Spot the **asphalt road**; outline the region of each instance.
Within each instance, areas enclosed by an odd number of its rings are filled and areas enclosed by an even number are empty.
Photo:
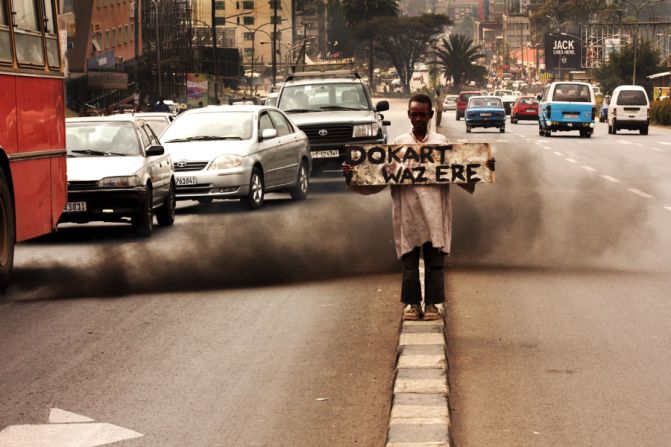
[[[138,432],[144,436],[114,445],[143,446],[383,446],[386,436],[400,323],[399,268],[392,240],[390,194],[364,197],[346,192],[341,177],[317,180],[307,201],[293,203],[287,194],[270,196],[264,208],[251,213],[232,201],[203,206],[191,201],[180,204],[174,227],[157,229],[149,240],[134,239],[128,226],[108,224],[65,225],[52,235],[17,246],[14,283],[0,302],[0,430],[20,424],[46,424],[52,407]],[[405,101],[399,101],[400,109],[386,113],[393,121],[392,136],[408,128],[393,117],[405,115]],[[37,427],[24,428],[33,434]]]
[[[592,139],[580,139],[574,132],[553,134],[552,138],[538,137],[536,123],[508,124],[506,133],[481,129],[466,136],[463,121],[456,123],[453,112],[446,117],[444,132],[454,137],[494,142],[497,163],[497,184],[480,186],[474,197],[458,196],[455,205],[455,247],[448,278],[448,338],[453,432],[456,446],[669,446],[671,428],[665,418],[671,411],[671,343],[669,290],[671,286],[671,182],[668,175],[671,164],[671,131],[652,127],[648,137],[631,131],[608,136],[606,124],[598,124]]]

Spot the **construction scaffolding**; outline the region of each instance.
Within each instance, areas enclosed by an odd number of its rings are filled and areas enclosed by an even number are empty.
[[[193,69],[192,33],[193,35],[190,4],[188,0],[152,0],[142,2],[143,66],[140,75],[140,89],[146,93],[151,99],[162,97],[168,99],[179,99],[186,98],[186,83],[187,73]]]
[[[596,68],[607,62],[610,54],[620,51],[623,46],[630,45],[635,41],[641,42],[646,41],[650,42],[653,48],[659,51],[664,65],[671,66],[671,22],[640,22],[636,23],[622,23],[594,24],[580,25],[580,35],[582,43],[582,68]]]

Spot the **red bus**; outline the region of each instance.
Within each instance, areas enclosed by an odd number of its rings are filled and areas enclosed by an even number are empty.
[[[66,202],[65,118],[63,66],[58,39],[56,0],[0,0],[0,290],[6,288],[12,269],[15,243],[51,232],[56,225]]]

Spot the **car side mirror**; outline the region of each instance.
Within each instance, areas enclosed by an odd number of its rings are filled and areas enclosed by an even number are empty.
[[[540,101],[542,97],[542,95],[538,95],[536,96],[537,100],[539,100]]]
[[[389,110],[389,105],[388,101],[384,100],[383,101],[379,101],[376,105],[375,110],[378,112]]]
[[[164,154],[165,152],[164,147],[160,145],[151,145],[146,151],[146,156],[150,157],[151,156],[159,156]]]
[[[261,134],[260,141],[277,137],[277,130],[273,128],[274,129],[264,129]]]
[[[389,120],[383,120],[382,122],[383,126],[389,126],[391,125],[391,121]]]

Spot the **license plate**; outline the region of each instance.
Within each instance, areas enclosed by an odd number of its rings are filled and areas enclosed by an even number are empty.
[[[529,113],[536,113],[536,110],[534,109],[526,109],[526,112]]]
[[[480,116],[483,117],[490,117],[493,115],[490,113],[480,113]]]
[[[87,210],[87,203],[85,202],[67,202],[64,208],[64,212],[86,212]]]
[[[564,118],[569,119],[575,119],[579,118],[579,114],[564,114]]]
[[[197,177],[193,176],[189,177],[177,177],[175,178],[177,187],[178,186],[182,186],[195,185],[197,184]]]
[[[316,151],[312,152],[312,158],[335,158],[339,157],[339,150],[323,150],[321,151]]]

